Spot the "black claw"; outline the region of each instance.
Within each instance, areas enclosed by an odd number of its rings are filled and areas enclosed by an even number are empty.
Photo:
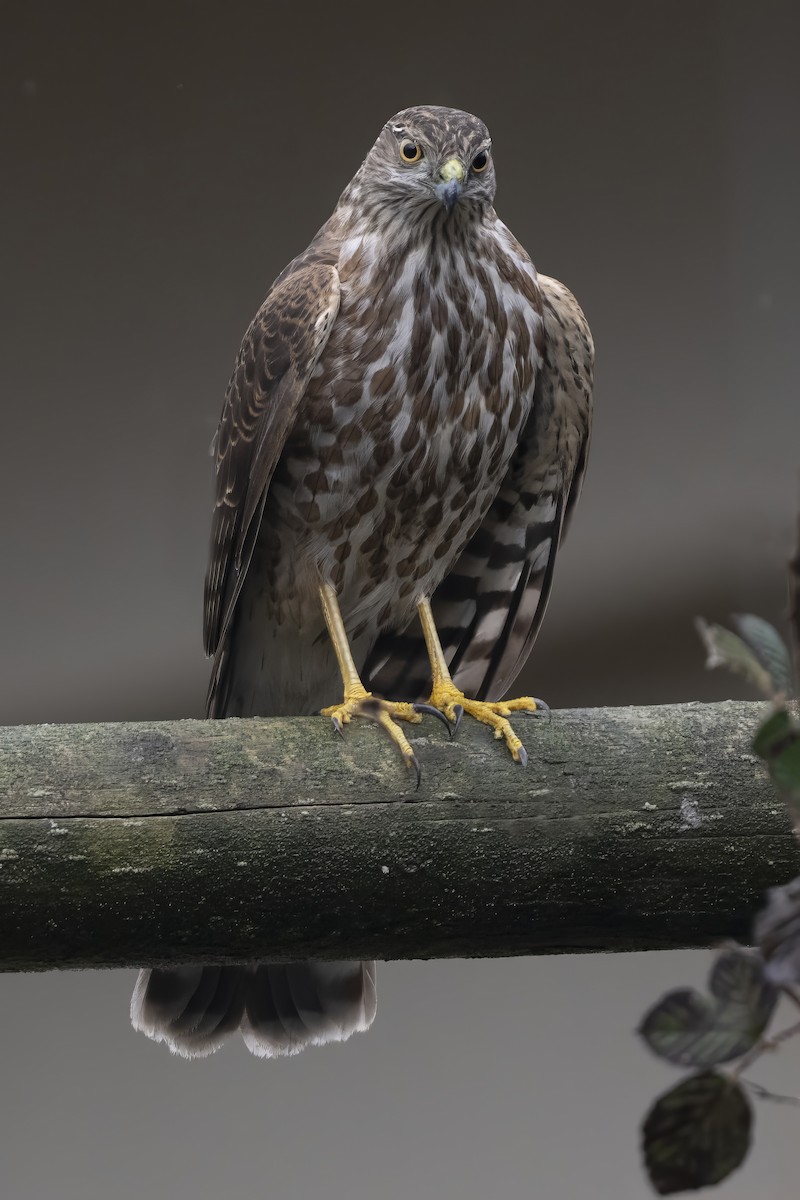
[[[344,738],[344,734],[343,727],[341,723],[338,718],[334,716],[332,719],[332,723],[335,730],[340,737]]]
[[[550,706],[545,702],[537,697],[532,697],[535,701],[537,708],[533,711],[532,715],[539,716],[545,716],[549,717],[551,714]]]
[[[455,721],[452,728],[451,738],[455,738],[461,723],[464,714],[464,710],[463,706],[459,704],[454,706],[455,717]]]
[[[524,746],[520,745],[517,751],[519,764],[523,767],[527,767],[528,759],[527,753]]]
[[[412,707],[416,713],[434,715],[447,727],[449,735],[453,737],[453,728],[445,715],[438,709],[430,705],[422,703],[414,703]]]
[[[408,767],[414,769],[416,776],[415,792],[419,790],[421,782],[421,767],[416,757],[413,753],[410,758],[406,760]]]

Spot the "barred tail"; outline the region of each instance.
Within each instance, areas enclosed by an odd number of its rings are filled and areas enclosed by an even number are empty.
[[[368,1029],[374,1018],[377,1004],[375,963],[347,962],[309,962],[244,966],[195,966],[141,970],[131,1000],[131,1020],[134,1028],[156,1041],[165,1042],[172,1052],[188,1058],[206,1056],[217,1050],[227,1036],[240,1026],[247,1048],[260,1058],[292,1055],[309,1046],[347,1040],[353,1033]]]

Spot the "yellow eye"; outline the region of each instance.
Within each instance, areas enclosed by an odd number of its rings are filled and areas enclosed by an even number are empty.
[[[422,148],[417,144],[409,140],[404,140],[400,146],[400,154],[403,160],[408,163],[414,163],[420,161],[423,156]]]
[[[475,157],[472,162],[472,168],[475,173],[480,173],[485,170],[488,165],[489,159],[488,153],[485,151],[480,151]]]

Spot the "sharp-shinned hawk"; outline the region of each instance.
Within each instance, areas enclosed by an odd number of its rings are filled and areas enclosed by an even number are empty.
[[[532,648],[548,599],[557,549],[580,492],[589,443],[593,357],[591,333],[574,296],[558,281],[542,276],[493,208],[495,173],[488,130],[476,116],[448,108],[414,106],[392,117],[312,243],[279,275],[245,335],[227,391],[216,441],[216,501],[205,593],[205,646],[213,661],[207,707],[210,717],[327,713],[339,730],[355,715],[378,722],[418,773],[417,761],[400,723],[416,723],[431,709],[455,726],[464,712],[491,727],[523,764],[526,754],[507,717],[537,707],[532,697],[500,702]],[[314,963],[179,967],[141,971],[131,1004],[134,1026],[185,1056],[208,1055],[238,1026],[253,1053],[270,1057],[341,1039],[370,1026],[376,1008],[375,963]]]

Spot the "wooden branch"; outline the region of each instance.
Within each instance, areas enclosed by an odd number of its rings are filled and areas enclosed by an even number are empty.
[[[341,741],[320,718],[6,728],[0,731],[0,969],[13,970],[260,959],[462,957],[703,945],[728,936],[747,938],[751,915],[767,886],[784,882],[798,872],[798,854],[788,818],[749,746],[763,705],[729,702],[721,704],[556,712],[551,719],[519,719],[531,759],[527,771],[517,767],[483,727],[465,725],[453,743],[431,718],[412,732],[424,773],[418,793],[387,740],[373,726],[350,727]]]

